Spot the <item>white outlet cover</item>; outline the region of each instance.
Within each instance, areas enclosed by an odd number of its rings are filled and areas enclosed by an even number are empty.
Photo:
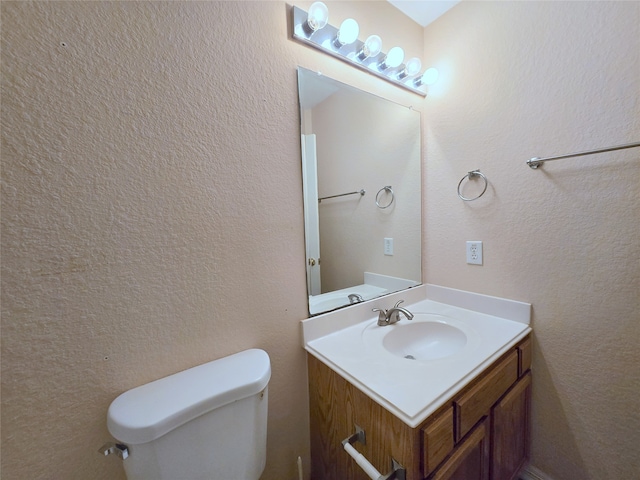
[[[482,241],[466,241],[466,258],[467,264],[476,265],[483,265],[483,256]]]
[[[384,255],[393,255],[393,238],[387,238],[384,238]]]

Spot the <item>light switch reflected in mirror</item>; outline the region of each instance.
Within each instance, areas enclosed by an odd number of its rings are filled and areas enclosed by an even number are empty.
[[[367,300],[421,284],[421,165],[420,112],[360,90],[309,70],[298,68],[304,196],[307,284],[310,314],[315,315],[361,301]],[[390,238],[394,249],[388,250]]]

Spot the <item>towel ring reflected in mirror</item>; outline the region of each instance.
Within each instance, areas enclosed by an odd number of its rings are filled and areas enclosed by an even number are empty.
[[[476,200],[482,196],[486,192],[488,185],[488,181],[485,175],[478,169],[471,171],[461,179],[458,185],[457,190],[458,196],[464,201],[472,201]],[[468,178],[470,180],[477,177],[481,177],[484,181],[484,187],[481,193],[475,197],[469,198],[462,195],[461,191],[461,187],[464,180]]]
[[[380,189],[377,193],[375,201],[377,206],[381,209],[385,209],[391,206],[395,200],[395,196],[393,190],[391,186],[384,186],[384,187]],[[390,193],[390,199],[387,205],[381,205],[380,200],[380,196],[382,192],[385,192]]]

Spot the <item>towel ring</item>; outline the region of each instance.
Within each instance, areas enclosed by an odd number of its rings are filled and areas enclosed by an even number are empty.
[[[391,186],[384,186],[384,187],[380,189],[377,193],[375,201],[377,206],[382,209],[385,209],[392,205],[393,201],[394,203],[395,196]],[[379,198],[380,194],[384,191],[385,191],[391,194],[391,198],[388,204],[384,206],[382,206],[379,202]]]
[[[485,175],[479,170],[471,171],[461,179],[458,185],[457,190],[458,196],[464,201],[473,201],[481,197],[486,191],[488,185],[488,181]],[[484,181],[484,187],[481,193],[475,197],[471,198],[464,197],[461,193],[460,189],[463,182],[466,178],[471,179],[480,176]]]

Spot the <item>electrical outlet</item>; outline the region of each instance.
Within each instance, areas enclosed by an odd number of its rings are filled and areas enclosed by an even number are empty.
[[[393,254],[393,238],[384,238],[384,255],[387,255],[392,256]]]
[[[466,241],[466,258],[467,264],[479,265],[483,265],[483,254],[482,241]]]

